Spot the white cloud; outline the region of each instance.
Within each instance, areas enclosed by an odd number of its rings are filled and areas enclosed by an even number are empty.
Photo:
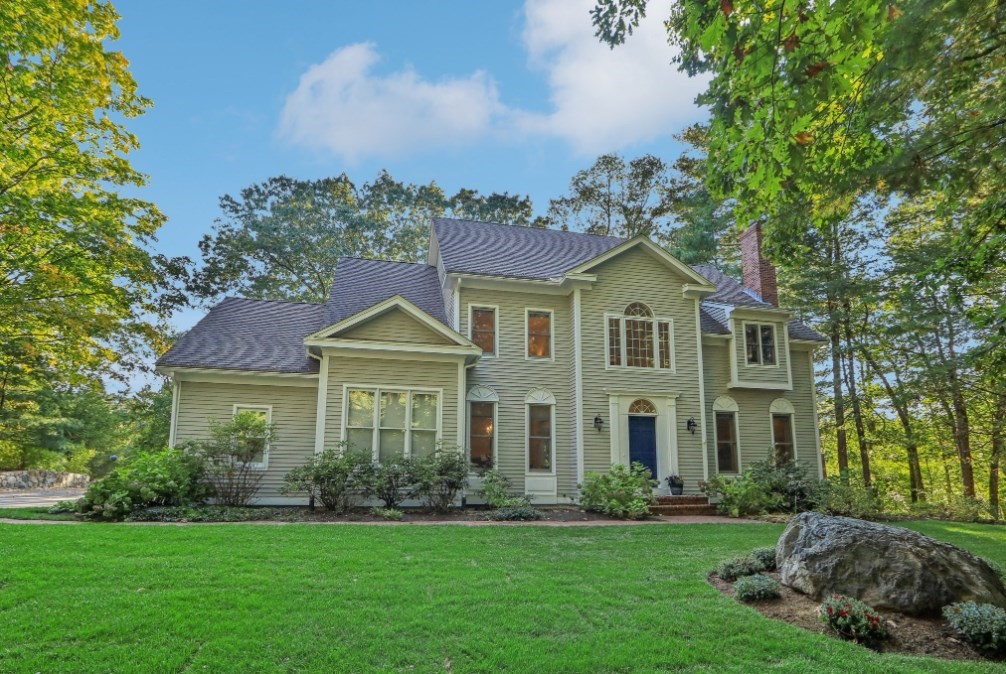
[[[479,71],[464,79],[446,79],[436,82],[425,81],[411,67],[385,76],[372,73],[379,56],[373,43],[358,43],[336,50],[324,62],[310,67],[301,77],[297,88],[287,97],[280,121],[279,136],[299,145],[326,149],[350,162],[366,156],[396,156],[432,147],[459,144],[479,138],[492,128],[496,116],[503,112],[494,83],[486,73]]]
[[[279,125],[280,136],[294,144],[326,150],[349,161],[370,157],[402,156],[428,149],[468,144],[493,136],[513,143],[532,137],[555,137],[567,141],[577,153],[589,154],[618,150],[632,144],[668,135],[705,116],[692,102],[706,81],[686,77],[670,63],[673,54],[662,23],[669,11],[668,2],[652,3],[646,19],[625,44],[612,50],[597,40],[588,14],[594,0],[526,0],[523,38],[531,68],[545,74],[552,109],[543,113],[509,108],[500,101],[494,80],[481,70],[466,77],[429,81],[409,67],[386,75],[373,72],[380,57],[373,43],[358,43],[338,49],[323,62],[309,68],[286,100]]]
[[[652,2],[648,8],[647,16],[623,45],[611,49],[596,38],[589,14],[594,0],[528,0],[525,6],[526,23],[524,39],[532,65],[546,72],[553,109],[549,114],[524,116],[521,122],[525,128],[567,139],[580,153],[600,153],[673,133],[704,116],[693,102],[696,95],[705,88],[706,80],[689,78],[670,63],[674,54],[663,23],[670,11],[668,2]]]

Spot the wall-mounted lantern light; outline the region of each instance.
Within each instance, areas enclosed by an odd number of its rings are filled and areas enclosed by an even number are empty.
[[[686,428],[691,434],[695,434],[697,427],[697,423],[694,418],[689,418],[686,423]]]
[[[598,432],[602,431],[604,423],[602,418],[600,415],[596,415],[594,419],[593,424],[595,428]]]

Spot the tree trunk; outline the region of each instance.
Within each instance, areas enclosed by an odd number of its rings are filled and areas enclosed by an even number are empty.
[[[830,337],[831,343],[832,372],[833,376],[833,392],[835,415],[837,449],[839,472],[843,480],[847,479],[847,474],[849,467],[847,441],[845,426],[845,414],[842,381],[841,336],[838,322],[833,317]],[[833,308],[833,303],[829,300],[829,309]]]
[[[843,320],[846,343],[845,364],[846,384],[853,410],[853,416],[855,424],[860,455],[862,472],[865,486],[870,487],[872,483],[869,452],[862,412],[861,402],[859,398],[856,380],[853,334],[849,314],[851,310],[848,300],[843,304],[845,312]]]
[[[1000,474],[1002,462],[1006,455],[1006,392],[998,394],[995,414],[992,429],[989,486],[989,504],[991,512],[993,518],[998,520],[1001,514],[999,494],[1000,488]]]

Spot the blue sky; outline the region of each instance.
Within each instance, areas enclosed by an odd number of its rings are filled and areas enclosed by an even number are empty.
[[[150,176],[142,195],[157,204],[170,219],[159,235],[158,251],[198,258],[197,242],[212,226],[220,196],[280,173],[308,179],[346,172],[357,183],[367,182],[385,168],[398,180],[420,183],[435,181],[449,192],[462,187],[531,195],[538,212],[545,212],[549,198],[564,194],[570,177],[603,152],[618,151],[630,157],[649,151],[670,161],[680,152],[671,135],[706,116],[692,103],[702,84],[676,72],[661,23],[667,13],[661,2],[651,3],[651,15],[626,45],[613,51],[593,39],[589,18],[590,0],[458,1],[303,2],[118,0],[121,36],[116,45],[130,61],[141,92],[155,103],[147,114],[128,123],[143,147],[132,156],[134,166]],[[177,329],[189,328],[204,310],[186,310],[174,319]]]

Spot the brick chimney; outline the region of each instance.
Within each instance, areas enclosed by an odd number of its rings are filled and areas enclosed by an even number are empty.
[[[760,223],[755,222],[740,236],[743,279],[744,287],[752,291],[764,301],[778,307],[778,293],[775,267],[767,259],[762,256],[761,248],[763,234]]]

